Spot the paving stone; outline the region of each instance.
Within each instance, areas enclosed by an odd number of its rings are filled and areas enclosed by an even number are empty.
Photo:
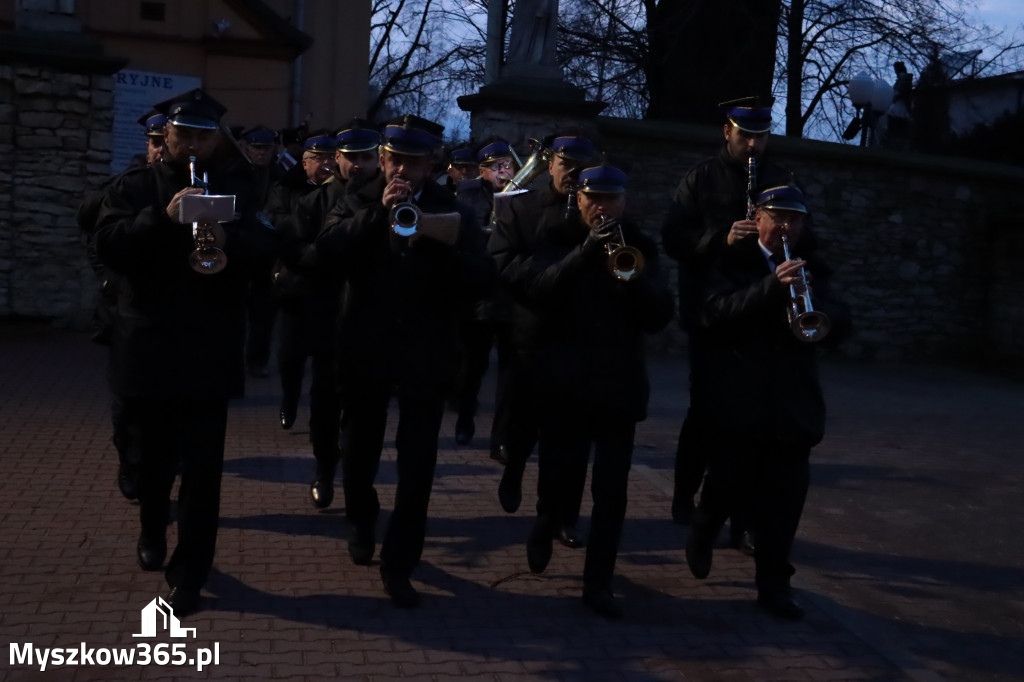
[[[312,457],[305,428],[286,433],[276,424],[277,376],[249,381],[246,398],[232,404],[229,417],[219,541],[215,569],[203,593],[203,610],[182,622],[198,630],[189,647],[220,645],[221,664],[199,673],[171,667],[56,669],[42,673],[4,660],[0,680],[42,679],[535,680],[864,680],[1017,679],[1024,668],[1024,560],[1017,541],[1022,519],[1024,385],[1011,380],[945,366],[825,363],[821,371],[831,416],[826,440],[812,453],[812,486],[794,551],[796,597],[809,612],[802,624],[778,623],[754,606],[753,561],[724,545],[716,549],[712,575],[702,582],[690,577],[683,553],[688,530],[668,520],[675,441],[687,403],[685,362],[674,356],[653,357],[651,418],[638,427],[625,530],[614,586],[628,615],[614,624],[593,616],[579,601],[584,552],[556,546],[549,570],[537,577],[526,570],[523,546],[535,504],[536,458],[528,464],[521,511],[503,514],[495,498],[500,471],[480,436],[468,447],[453,446],[454,415],[446,414],[423,561],[412,577],[425,602],[417,611],[395,609],[383,593],[377,566],[353,566],[347,556],[343,493],[327,511],[312,510],[306,496]],[[142,607],[167,590],[161,574],[140,572],[134,561],[139,509],[116,491],[105,376],[106,352],[78,334],[34,324],[2,321],[0,333],[0,639],[38,646],[134,646]],[[381,536],[393,502],[395,414],[390,417],[380,472]],[[494,376],[487,376],[476,432],[489,433]],[[585,501],[581,523],[585,527],[592,505]],[[309,418],[304,401],[297,424]]]

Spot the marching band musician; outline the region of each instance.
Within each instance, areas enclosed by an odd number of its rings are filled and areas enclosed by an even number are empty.
[[[452,149],[449,155],[449,164],[446,170],[445,187],[456,194],[458,185],[461,181],[474,178],[477,171],[477,163],[473,148],[467,144]]]
[[[508,258],[527,258],[538,235],[570,220],[576,200],[576,187],[579,171],[595,154],[593,141],[574,130],[566,130],[546,136],[539,146],[550,153],[547,169],[551,180],[540,189],[501,199],[495,203],[497,223],[503,225],[502,250],[509,248],[503,243],[515,239],[515,250]],[[502,275],[499,281],[501,288],[511,293],[516,302],[512,315],[512,356],[506,377],[507,397],[494,419],[508,425],[503,428],[505,442],[499,443],[496,452],[492,442],[492,457],[504,462],[504,471],[499,486],[499,502],[507,513],[518,511],[522,497],[522,479],[527,461],[537,441],[538,418],[535,388],[521,364],[530,356],[537,341],[532,331],[537,323],[535,312],[527,305],[523,305],[515,283]],[[585,487],[586,463],[584,459],[581,469],[564,492],[566,503],[560,507],[565,512],[552,530],[563,545],[575,549],[584,545],[576,527]],[[499,271],[504,267],[499,259]]]
[[[281,308],[280,342],[278,356],[282,390],[281,423],[283,428],[291,428],[300,397],[307,358],[311,360],[310,411],[309,429],[316,467],[309,489],[310,500],[315,508],[327,508],[335,497],[333,484],[341,452],[339,447],[340,405],[334,374],[335,331],[341,282],[318,258],[315,243],[328,207],[344,199],[352,176],[376,170],[376,157],[368,162],[362,159],[378,145],[379,135],[375,129],[362,127],[362,121],[356,120],[339,134],[318,133],[305,141],[303,159],[307,189],[292,202],[290,215],[278,227],[283,232],[277,281]]]
[[[156,105],[165,116],[163,162],[124,173],[113,182],[100,207],[95,237],[96,252],[103,264],[124,278],[125,285],[119,296],[118,327],[114,337],[111,381],[114,391],[123,399],[126,417],[136,435],[141,458],[138,488],[141,524],[136,556],[143,570],[161,570],[165,557],[170,492],[180,465],[181,479],[178,501],[178,542],[164,574],[171,590],[167,600],[179,617],[194,611],[215,555],[228,400],[242,393],[244,382],[245,297],[253,264],[274,248],[274,232],[259,222],[252,170],[217,156],[223,106],[199,88]],[[182,224],[179,209],[185,195],[205,193],[193,183],[189,156],[200,173],[209,172],[208,193],[235,196],[235,219],[215,228],[213,223]],[[215,233],[213,250],[228,261],[221,271],[204,269],[209,231]]]
[[[695,495],[702,482],[708,459],[718,446],[718,436],[710,430],[706,397],[709,388],[705,371],[707,344],[697,320],[699,306],[698,296],[711,261],[723,250],[735,246],[756,233],[754,222],[746,217],[757,187],[785,184],[791,176],[788,171],[764,158],[769,139],[772,100],[750,97],[724,103],[723,144],[718,154],[700,162],[685,174],[675,191],[662,229],[663,245],[667,254],[679,262],[679,309],[681,326],[687,332],[690,374],[690,404],[680,431],[676,455],[672,517],[677,523],[686,524],[691,520]],[[751,554],[754,550],[753,539],[746,526],[741,509],[737,509],[732,522],[732,544]],[[748,176],[751,158],[756,169],[756,178]]]
[[[282,429],[290,429],[294,423],[301,394],[304,367],[308,353],[304,342],[307,332],[302,324],[301,301],[306,292],[305,281],[300,277],[294,278],[286,263],[279,261],[275,280],[281,311],[281,323],[279,329],[278,364],[281,377],[282,399],[279,414]],[[325,131],[319,131],[304,139],[301,164],[290,169],[272,189],[264,211],[279,233],[291,236],[283,243],[294,246],[295,229],[292,224],[301,198],[312,193],[331,177],[336,145],[335,137]],[[314,453],[318,450],[315,438]],[[311,440],[315,432],[311,427]],[[335,456],[325,454],[325,459]]]
[[[277,311],[274,289],[274,259],[270,258],[260,266],[250,286],[249,300],[247,306],[247,318],[248,324],[245,354],[247,369],[251,377],[262,378],[269,376],[267,367],[270,356],[274,325]],[[272,163],[276,156],[279,136],[277,132],[261,125],[241,132],[239,144],[251,162],[258,180],[261,198],[260,205],[264,205],[272,188],[283,172],[277,173],[278,166]]]
[[[457,317],[464,304],[488,294],[495,280],[494,263],[487,254],[482,233],[452,195],[431,178],[433,152],[441,145],[442,125],[411,115],[389,121],[382,133],[380,163],[384,174],[349,197],[344,206],[331,211],[316,245],[321,258],[345,275],[346,292],[339,326],[338,373],[343,401],[343,425],[349,449],[341,463],[347,516],[353,527],[347,550],[355,564],[369,565],[376,549],[376,526],[380,505],[374,485],[382,450],[389,400],[396,396],[399,412],[396,441],[398,478],[395,504],[380,551],[380,571],[385,591],[396,606],[413,609],[421,601],[409,578],[421,557],[445,400],[455,371]],[[400,236],[397,207],[406,212],[413,204],[421,222],[437,212],[453,217],[452,243],[417,230],[410,236]]]
[[[288,386],[285,392],[296,396],[300,393],[306,359],[311,361],[310,411],[310,439],[313,445],[316,468],[309,490],[310,498],[315,508],[328,508],[334,499],[334,480],[341,451],[338,447],[341,409],[334,370],[335,336],[342,280],[317,256],[316,241],[328,211],[341,202],[355,189],[379,175],[377,152],[380,132],[367,121],[355,118],[334,136],[336,145],[334,175],[298,200],[292,217],[282,238],[280,280],[282,292],[286,289],[291,293],[282,296],[282,307],[287,307],[287,324],[283,324],[279,360],[283,386]]]
[[[111,347],[117,326],[116,320],[121,277],[103,264],[97,256],[95,245],[95,234],[96,222],[105,192],[115,178],[110,178],[99,188],[88,193],[83,199],[76,216],[87,258],[100,283],[99,296],[92,320],[93,333],[91,340],[100,345]],[[112,442],[118,454],[119,462],[117,477],[118,489],[127,500],[137,500],[137,483],[139,463],[139,455],[133,439],[133,435],[125,421],[122,403],[115,392],[111,401]],[[164,144],[163,133],[166,117],[154,109],[138,119],[138,123],[143,126],[146,139],[146,153],[133,155],[129,170],[160,162]]]
[[[762,191],[756,201],[756,238],[744,239],[734,248],[720,250],[707,274],[700,294],[699,321],[707,347],[704,357],[709,390],[706,396],[710,424],[720,436],[720,445],[713,454],[685,552],[692,575],[703,580],[710,572],[713,542],[726,518],[741,502],[750,507],[757,532],[756,577],[759,605],[773,615],[784,620],[801,620],[804,611],[791,599],[790,578],[795,571],[788,560],[808,489],[810,449],[823,438],[825,407],[818,377],[815,344],[797,337],[787,316],[792,297],[791,286],[801,289],[803,268],[813,276],[814,308],[832,320],[827,342],[836,343],[849,333],[849,310],[830,296],[830,270],[817,255],[812,241],[804,239],[807,210],[803,194],[796,186],[779,186]],[[786,260],[783,235],[794,258]]]
[[[536,574],[545,570],[552,554],[552,538],[560,521],[579,510],[579,501],[567,492],[583,484],[591,448],[595,449],[592,481],[593,509],[583,577],[583,601],[590,609],[607,618],[621,617],[622,609],[612,593],[611,584],[627,503],[627,487],[636,422],[645,419],[649,390],[645,361],[645,334],[660,331],[672,316],[672,297],[659,268],[656,244],[623,216],[627,175],[609,164],[585,168],[575,179],[579,211],[564,219],[560,201],[558,219],[532,222],[499,219],[489,245],[498,264],[501,280],[535,317],[533,324],[516,332],[528,336],[524,364],[535,386],[539,429],[539,471],[537,517],[526,545],[529,569]],[[646,264],[621,280],[609,268],[609,246],[628,244]],[[512,198],[509,212],[515,216],[519,197]]]
[[[160,161],[162,155],[164,143],[163,136],[163,127],[166,122],[165,117],[157,111],[152,110],[137,121],[145,127],[146,144],[147,148],[145,156],[145,164],[152,164]]]
[[[460,323],[461,357],[456,383],[454,400],[458,414],[455,429],[455,440],[458,445],[468,445],[475,433],[475,418],[478,405],[478,394],[488,366],[491,347],[497,337],[498,342],[499,376],[496,403],[502,404],[506,386],[502,379],[507,374],[509,330],[508,302],[497,291],[494,296],[479,301],[464,313]],[[508,142],[498,136],[491,136],[476,149],[479,177],[460,181],[457,186],[458,200],[472,210],[475,224],[489,236],[495,195],[505,188],[515,173],[512,149]],[[503,421],[495,417],[492,423],[491,444],[503,443]],[[500,408],[496,408],[496,416],[504,413]]]

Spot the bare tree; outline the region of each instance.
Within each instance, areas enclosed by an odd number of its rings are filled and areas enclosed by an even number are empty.
[[[918,74],[943,54],[979,52],[981,47],[999,45],[995,57],[980,62],[967,60],[950,76],[975,77],[997,73],[1005,58],[1020,53],[1020,45],[1007,42],[1001,34],[985,26],[971,25],[967,15],[968,3],[962,0],[790,0],[784,6],[780,24],[780,48],[777,54],[777,88],[785,93],[786,135],[802,137],[810,125],[814,137],[839,139],[844,125],[852,116],[852,106],[844,99],[845,87],[854,73],[865,69],[877,76],[889,73],[894,62],[901,61]]]
[[[439,119],[452,102],[452,85],[464,88],[483,81],[483,68],[486,16],[486,0],[466,0],[457,3],[440,0],[374,0],[371,23],[371,51],[369,65],[369,80],[373,91],[367,114],[369,118],[381,118],[400,112],[410,112]]]

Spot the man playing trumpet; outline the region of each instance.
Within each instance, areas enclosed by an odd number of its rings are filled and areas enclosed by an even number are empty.
[[[395,605],[406,608],[417,607],[420,598],[409,579],[421,556],[438,447],[438,435],[457,360],[456,331],[459,310],[490,291],[495,279],[494,263],[487,254],[483,234],[450,193],[430,178],[432,153],[441,145],[442,126],[409,114],[387,124],[382,134],[380,161],[383,173],[330,212],[317,244],[318,256],[345,278],[347,288],[339,324],[338,376],[344,410],[342,423],[348,449],[341,465],[347,515],[353,527],[347,550],[355,564],[370,564],[375,551],[377,518],[380,506],[374,483],[382,451],[389,400],[396,396],[399,412],[396,442],[398,477],[395,504],[380,551],[380,572],[385,590]],[[425,234],[422,223],[408,229],[396,224],[398,205],[404,213],[419,215],[419,224],[438,214],[455,214],[449,240]]]
[[[113,340],[110,377],[113,391],[123,399],[126,422],[134,435],[141,458],[138,487],[141,527],[137,548],[137,562],[146,571],[162,570],[167,553],[166,530],[170,516],[170,495],[175,477],[180,471],[181,483],[178,495],[178,543],[166,564],[165,576],[171,590],[166,600],[180,617],[198,608],[200,591],[213,564],[217,533],[228,400],[242,394],[244,379],[245,298],[253,266],[274,251],[275,235],[258,221],[253,172],[219,155],[221,118],[226,108],[199,88],[159,104],[156,109],[165,115],[163,162],[123,173],[108,188],[98,215],[95,237],[96,252],[102,264],[125,279],[118,300],[118,327]],[[209,193],[235,196],[235,219],[217,226],[220,237],[214,247],[225,257],[222,269],[197,269],[192,257],[199,253],[192,223],[183,223],[179,209],[186,196],[205,193],[194,185],[194,166],[209,177]]]
[[[582,486],[591,449],[595,450],[592,478],[593,509],[583,576],[583,603],[604,617],[617,618],[623,613],[612,593],[612,579],[627,503],[627,486],[636,423],[645,418],[649,387],[645,363],[645,334],[660,331],[672,316],[672,297],[659,269],[656,244],[631,223],[623,220],[627,174],[607,164],[583,169],[578,176],[578,213],[556,221],[525,224],[499,219],[489,246],[498,264],[501,280],[533,316],[534,323],[516,330],[523,338],[524,369],[534,387],[539,434],[539,468],[537,517],[526,544],[529,569],[536,574],[544,571],[552,555],[553,538],[564,519],[578,513],[579,501],[570,491]],[[643,270],[618,277],[609,253],[627,244],[644,258]],[[515,215],[515,200],[509,213]]]
[[[727,516],[742,504],[749,508],[757,531],[756,578],[759,605],[778,618],[799,621],[804,612],[791,598],[789,555],[807,493],[810,449],[823,438],[826,411],[818,378],[815,345],[797,337],[787,315],[791,302],[791,288],[802,290],[806,285],[805,270],[813,275],[815,307],[832,321],[828,342],[837,343],[850,331],[848,309],[829,295],[830,270],[816,254],[813,243],[802,238],[807,211],[802,191],[791,185],[763,190],[756,199],[756,239],[744,239],[736,248],[723,251],[712,265],[702,292],[699,323],[708,343],[705,366],[709,381],[707,398],[711,425],[720,436],[720,446],[713,454],[685,554],[693,576],[704,579],[710,571],[713,544]],[[784,236],[794,258],[785,259]]]

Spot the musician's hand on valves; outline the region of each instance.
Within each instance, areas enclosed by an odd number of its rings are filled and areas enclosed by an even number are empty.
[[[408,200],[412,194],[412,184],[401,178],[395,177],[385,187],[382,198],[382,203],[386,209],[390,209],[396,204]]]
[[[752,235],[757,234],[757,226],[755,221],[751,220],[741,220],[733,223],[727,236],[727,244],[731,246],[743,239]]]
[[[805,261],[797,259],[795,260],[788,260],[778,265],[774,273],[777,279],[784,285],[795,285],[801,282],[802,279],[800,275],[801,268],[805,265]]]
[[[180,215],[180,205],[182,197],[188,195],[200,195],[205,193],[204,189],[196,187],[186,187],[175,194],[166,208],[166,212],[169,218],[176,223],[180,223],[179,217]]]
[[[581,247],[584,255],[605,254],[605,246],[615,232],[612,226],[595,226],[589,230],[588,234]]]

